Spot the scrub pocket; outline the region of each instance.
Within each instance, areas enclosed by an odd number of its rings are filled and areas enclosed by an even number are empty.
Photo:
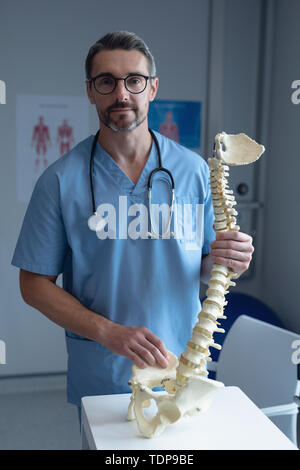
[[[204,205],[201,198],[197,197],[177,197],[175,192],[175,200],[173,208],[173,212],[169,229],[169,223],[171,196],[168,180],[164,177],[160,177],[156,184],[152,189],[151,211],[152,231],[161,235],[170,231],[175,234],[175,239],[183,246],[185,250],[202,250],[204,235]],[[129,209],[129,215],[135,217],[139,213],[139,227],[140,233],[132,231],[132,222],[129,223],[128,230],[128,237],[135,239],[143,234],[142,238],[147,238],[147,231],[151,231],[150,214],[148,199],[148,192],[144,192],[137,195],[132,195],[128,196],[128,205],[131,205],[132,213]],[[136,230],[137,221],[133,223],[134,230]],[[160,188],[159,184],[164,185]]]

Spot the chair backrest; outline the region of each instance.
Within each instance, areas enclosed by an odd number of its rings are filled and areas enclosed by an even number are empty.
[[[231,327],[237,318],[241,315],[248,315],[248,317],[257,318],[257,320],[261,320],[281,328],[284,327],[278,315],[265,303],[253,296],[242,292],[229,292],[226,296],[226,300],[227,304],[224,308],[224,313],[227,317],[227,320],[222,323],[225,329],[225,333],[215,333],[214,336],[215,343],[222,345]],[[218,361],[220,353],[218,349],[211,348],[211,357],[213,361]],[[201,301],[203,304],[205,297]]]
[[[238,317],[242,315],[246,315],[282,328],[285,328],[280,319],[274,311],[266,304],[259,299],[248,294],[233,291],[226,294],[226,301],[228,302],[224,309],[224,315],[227,316],[226,321],[222,321],[222,324],[225,329],[225,334],[216,332],[214,335],[214,341],[222,346],[231,327]],[[218,361],[219,355],[219,350],[211,348],[211,357],[213,361]],[[201,302],[202,302],[206,299],[204,298]]]
[[[218,361],[216,379],[228,386],[233,385],[240,387],[259,408],[291,403],[297,390],[297,367],[292,361],[292,344],[295,339],[300,339],[297,334],[245,315],[240,315],[232,326],[224,342]]]

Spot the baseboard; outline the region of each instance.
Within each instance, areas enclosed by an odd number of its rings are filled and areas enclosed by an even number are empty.
[[[66,373],[61,373],[59,374],[47,374],[24,376],[20,376],[4,377],[0,378],[0,394],[22,393],[31,392],[36,392],[56,390],[66,390]]]

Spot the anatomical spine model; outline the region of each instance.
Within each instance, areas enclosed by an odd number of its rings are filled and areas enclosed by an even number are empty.
[[[226,318],[223,314],[223,309],[226,304],[225,297],[229,287],[236,285],[231,279],[236,276],[228,267],[218,264],[213,264],[209,284],[204,301],[191,337],[179,359],[169,351],[169,363],[167,368],[154,367],[150,366],[144,369],[140,369],[134,365],[132,369],[132,376],[129,382],[132,392],[127,419],[132,420],[136,419],[140,433],[149,438],[158,436],[168,424],[174,423],[184,416],[188,416],[207,410],[216,391],[224,387],[223,383],[207,378],[206,362],[211,360],[209,350],[210,346],[221,350],[220,345],[214,343],[213,332],[225,332],[219,325],[218,319]],[[214,226],[216,232],[225,231],[239,230],[236,221],[237,212],[233,207],[236,203],[233,193],[228,187],[227,180],[229,165],[241,165],[253,162],[259,158],[264,151],[264,147],[258,144],[244,134],[230,135],[223,132],[215,136],[214,157],[207,160],[210,170],[210,182],[215,219]],[[143,408],[149,407],[152,399],[157,403],[157,414],[149,420],[143,413]],[[154,392],[152,388],[158,386],[163,387],[167,393]]]

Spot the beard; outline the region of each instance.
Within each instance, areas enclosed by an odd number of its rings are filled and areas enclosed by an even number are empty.
[[[134,108],[131,108],[129,104],[119,103],[121,104],[116,103],[116,104],[107,109],[105,112],[98,110],[97,109],[100,122],[115,132],[126,132],[131,131],[138,127],[147,118],[147,114],[142,115],[140,111]],[[135,115],[133,119],[128,119],[127,115],[120,115],[115,121],[111,116],[113,109],[130,108]]]

